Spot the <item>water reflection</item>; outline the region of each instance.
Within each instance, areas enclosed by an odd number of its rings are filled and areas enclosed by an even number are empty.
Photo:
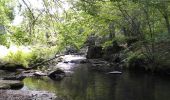
[[[121,75],[113,75],[101,74],[88,71],[87,67],[86,66],[82,66],[78,68],[77,68],[75,72],[72,77],[67,77],[63,79],[63,80],[59,82],[53,81],[50,79],[46,77],[40,78],[27,78],[24,80],[25,86],[23,89],[36,90],[43,90],[53,92],[57,95],[65,100],[168,100],[169,97],[170,99],[170,80],[168,79],[162,79],[158,77],[154,77],[150,75],[136,74],[130,74],[126,72]]]

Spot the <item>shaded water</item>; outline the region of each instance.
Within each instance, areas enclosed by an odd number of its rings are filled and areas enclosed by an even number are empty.
[[[64,99],[65,100],[170,100],[170,78],[162,78],[149,75],[139,74],[130,74],[129,72],[125,72],[121,75],[111,75],[100,73],[92,72],[88,70],[87,65],[80,65],[82,66],[78,67],[72,77],[67,77],[65,78],[61,81],[54,81],[46,77],[38,78],[26,78],[24,81],[25,86],[24,86],[23,90],[42,90],[56,93],[56,95]]]

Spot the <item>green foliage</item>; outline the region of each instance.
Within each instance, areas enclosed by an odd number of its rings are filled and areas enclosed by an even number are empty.
[[[8,40],[9,38],[7,34],[1,34],[0,32],[0,45],[3,45],[8,46],[9,44]]]
[[[168,42],[170,41],[170,37],[169,33],[165,32],[166,33],[159,33],[155,35],[155,42],[158,43],[165,41]]]
[[[113,41],[115,41],[119,44],[125,44],[127,39],[128,38],[121,34],[116,34],[114,38],[111,40],[105,41],[102,45],[104,48],[109,46],[113,45]]]
[[[131,51],[127,53],[126,63],[128,64],[128,67],[135,67],[131,64],[135,63],[136,60],[143,59],[141,60],[146,59],[144,55],[139,52],[133,52]],[[137,67],[139,66],[134,66]],[[130,65],[129,66],[129,64],[130,64]]]
[[[9,46],[9,44],[22,45],[29,45],[33,48],[32,57],[32,61],[36,61],[39,59],[46,59],[50,57],[54,54],[61,51],[65,48],[70,46],[80,50],[89,35],[94,34],[97,36],[102,37],[102,42],[104,47],[112,45],[112,41],[116,41],[120,44],[126,44],[128,39],[132,38],[136,38],[140,40],[140,43],[132,47],[139,49],[144,52],[133,53],[129,52],[128,59],[132,60],[138,58],[139,55],[146,54],[150,59],[155,60],[154,57],[157,57],[156,47],[160,45],[160,42],[165,41],[169,42],[170,24],[169,26],[170,11],[169,2],[165,1],[157,0],[141,0],[90,0],[78,0],[74,1],[70,0],[65,0],[65,2],[69,4],[70,8],[69,10],[63,9],[63,12],[57,11],[58,7],[64,8],[62,2],[47,0],[49,1],[43,0],[44,5],[42,9],[35,8],[30,4],[18,4],[17,6],[20,11],[20,13],[24,18],[23,22],[17,26],[12,26],[11,23],[14,17],[14,11],[13,9],[15,5],[13,1],[9,0],[0,0],[0,25],[6,28],[7,32],[3,32],[3,34],[0,34],[0,44],[3,45]],[[21,62],[25,65],[28,65],[27,61],[30,56],[27,57],[23,56],[23,51],[18,51],[18,53],[14,54],[9,53],[9,57],[13,58],[12,62],[16,61],[17,63]],[[50,10],[54,8],[54,11]],[[25,8],[23,7],[28,6]]]
[[[48,59],[49,57],[53,57],[56,53],[57,49],[57,47],[53,46],[55,47],[39,47],[41,46],[37,47],[39,46],[35,47],[29,47],[17,46],[13,46],[9,48],[8,49],[3,46],[4,47],[1,47],[2,50],[0,51],[4,53],[1,55],[0,53],[0,58],[3,62],[10,63],[16,65],[21,65],[25,67],[31,67],[28,65],[32,65],[36,63],[41,60]]]
[[[10,0],[1,0],[0,3],[0,24],[2,25],[6,25],[11,21],[12,21],[14,17],[13,12],[13,8],[12,3],[14,3]]]
[[[121,44],[124,43],[126,43],[127,37],[121,34],[117,34],[114,39],[116,41]]]
[[[34,62],[41,60],[50,58],[54,56],[58,51],[58,47],[55,46],[51,47],[35,46],[37,47],[33,47],[32,50],[33,57],[32,55],[33,61]]]
[[[20,49],[19,49],[15,51],[10,51],[10,49],[8,53],[3,60],[6,62],[18,65],[21,65],[25,67],[29,67],[27,66],[29,65],[31,60],[32,60],[33,55],[32,52],[25,52],[24,50]]]
[[[102,46],[103,48],[104,46],[104,48],[112,45],[113,43],[112,39],[111,41],[106,41]]]
[[[31,38],[27,35],[28,34],[21,29],[22,28],[17,27],[13,27],[12,31],[13,29],[13,34],[10,35],[10,37],[11,41],[17,45],[22,45],[26,44],[26,45],[30,44],[31,40]]]

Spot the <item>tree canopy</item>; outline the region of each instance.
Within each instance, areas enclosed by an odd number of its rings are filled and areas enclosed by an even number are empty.
[[[170,32],[170,25],[169,21],[170,13],[170,8],[169,1],[159,0],[95,0],[35,0],[36,4],[30,0],[0,0],[0,27],[1,31],[0,38],[0,44],[8,46],[15,45],[36,46],[46,48],[53,48],[54,52],[59,52],[67,47],[73,47],[79,49],[83,47],[89,36],[93,35],[97,37],[96,40],[98,44],[104,46],[109,45],[111,41],[115,40],[121,45],[126,45],[128,39],[137,39],[137,49],[132,52],[136,52],[146,56],[150,61],[154,63],[159,56],[166,55],[166,51],[162,54],[158,47],[161,42],[169,42]],[[14,21],[18,16],[22,16],[20,20],[23,20],[18,25],[14,25]]]

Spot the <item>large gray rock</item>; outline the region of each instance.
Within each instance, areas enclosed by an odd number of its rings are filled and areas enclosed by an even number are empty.
[[[102,56],[102,47],[100,46],[89,46],[88,49],[86,57],[88,59],[92,59],[101,58]]]
[[[123,48],[121,46],[120,47],[116,41],[113,41],[112,45],[110,46],[105,47],[103,50],[103,58],[108,61],[111,62],[116,63],[120,63],[121,59],[120,56],[120,52]]]

